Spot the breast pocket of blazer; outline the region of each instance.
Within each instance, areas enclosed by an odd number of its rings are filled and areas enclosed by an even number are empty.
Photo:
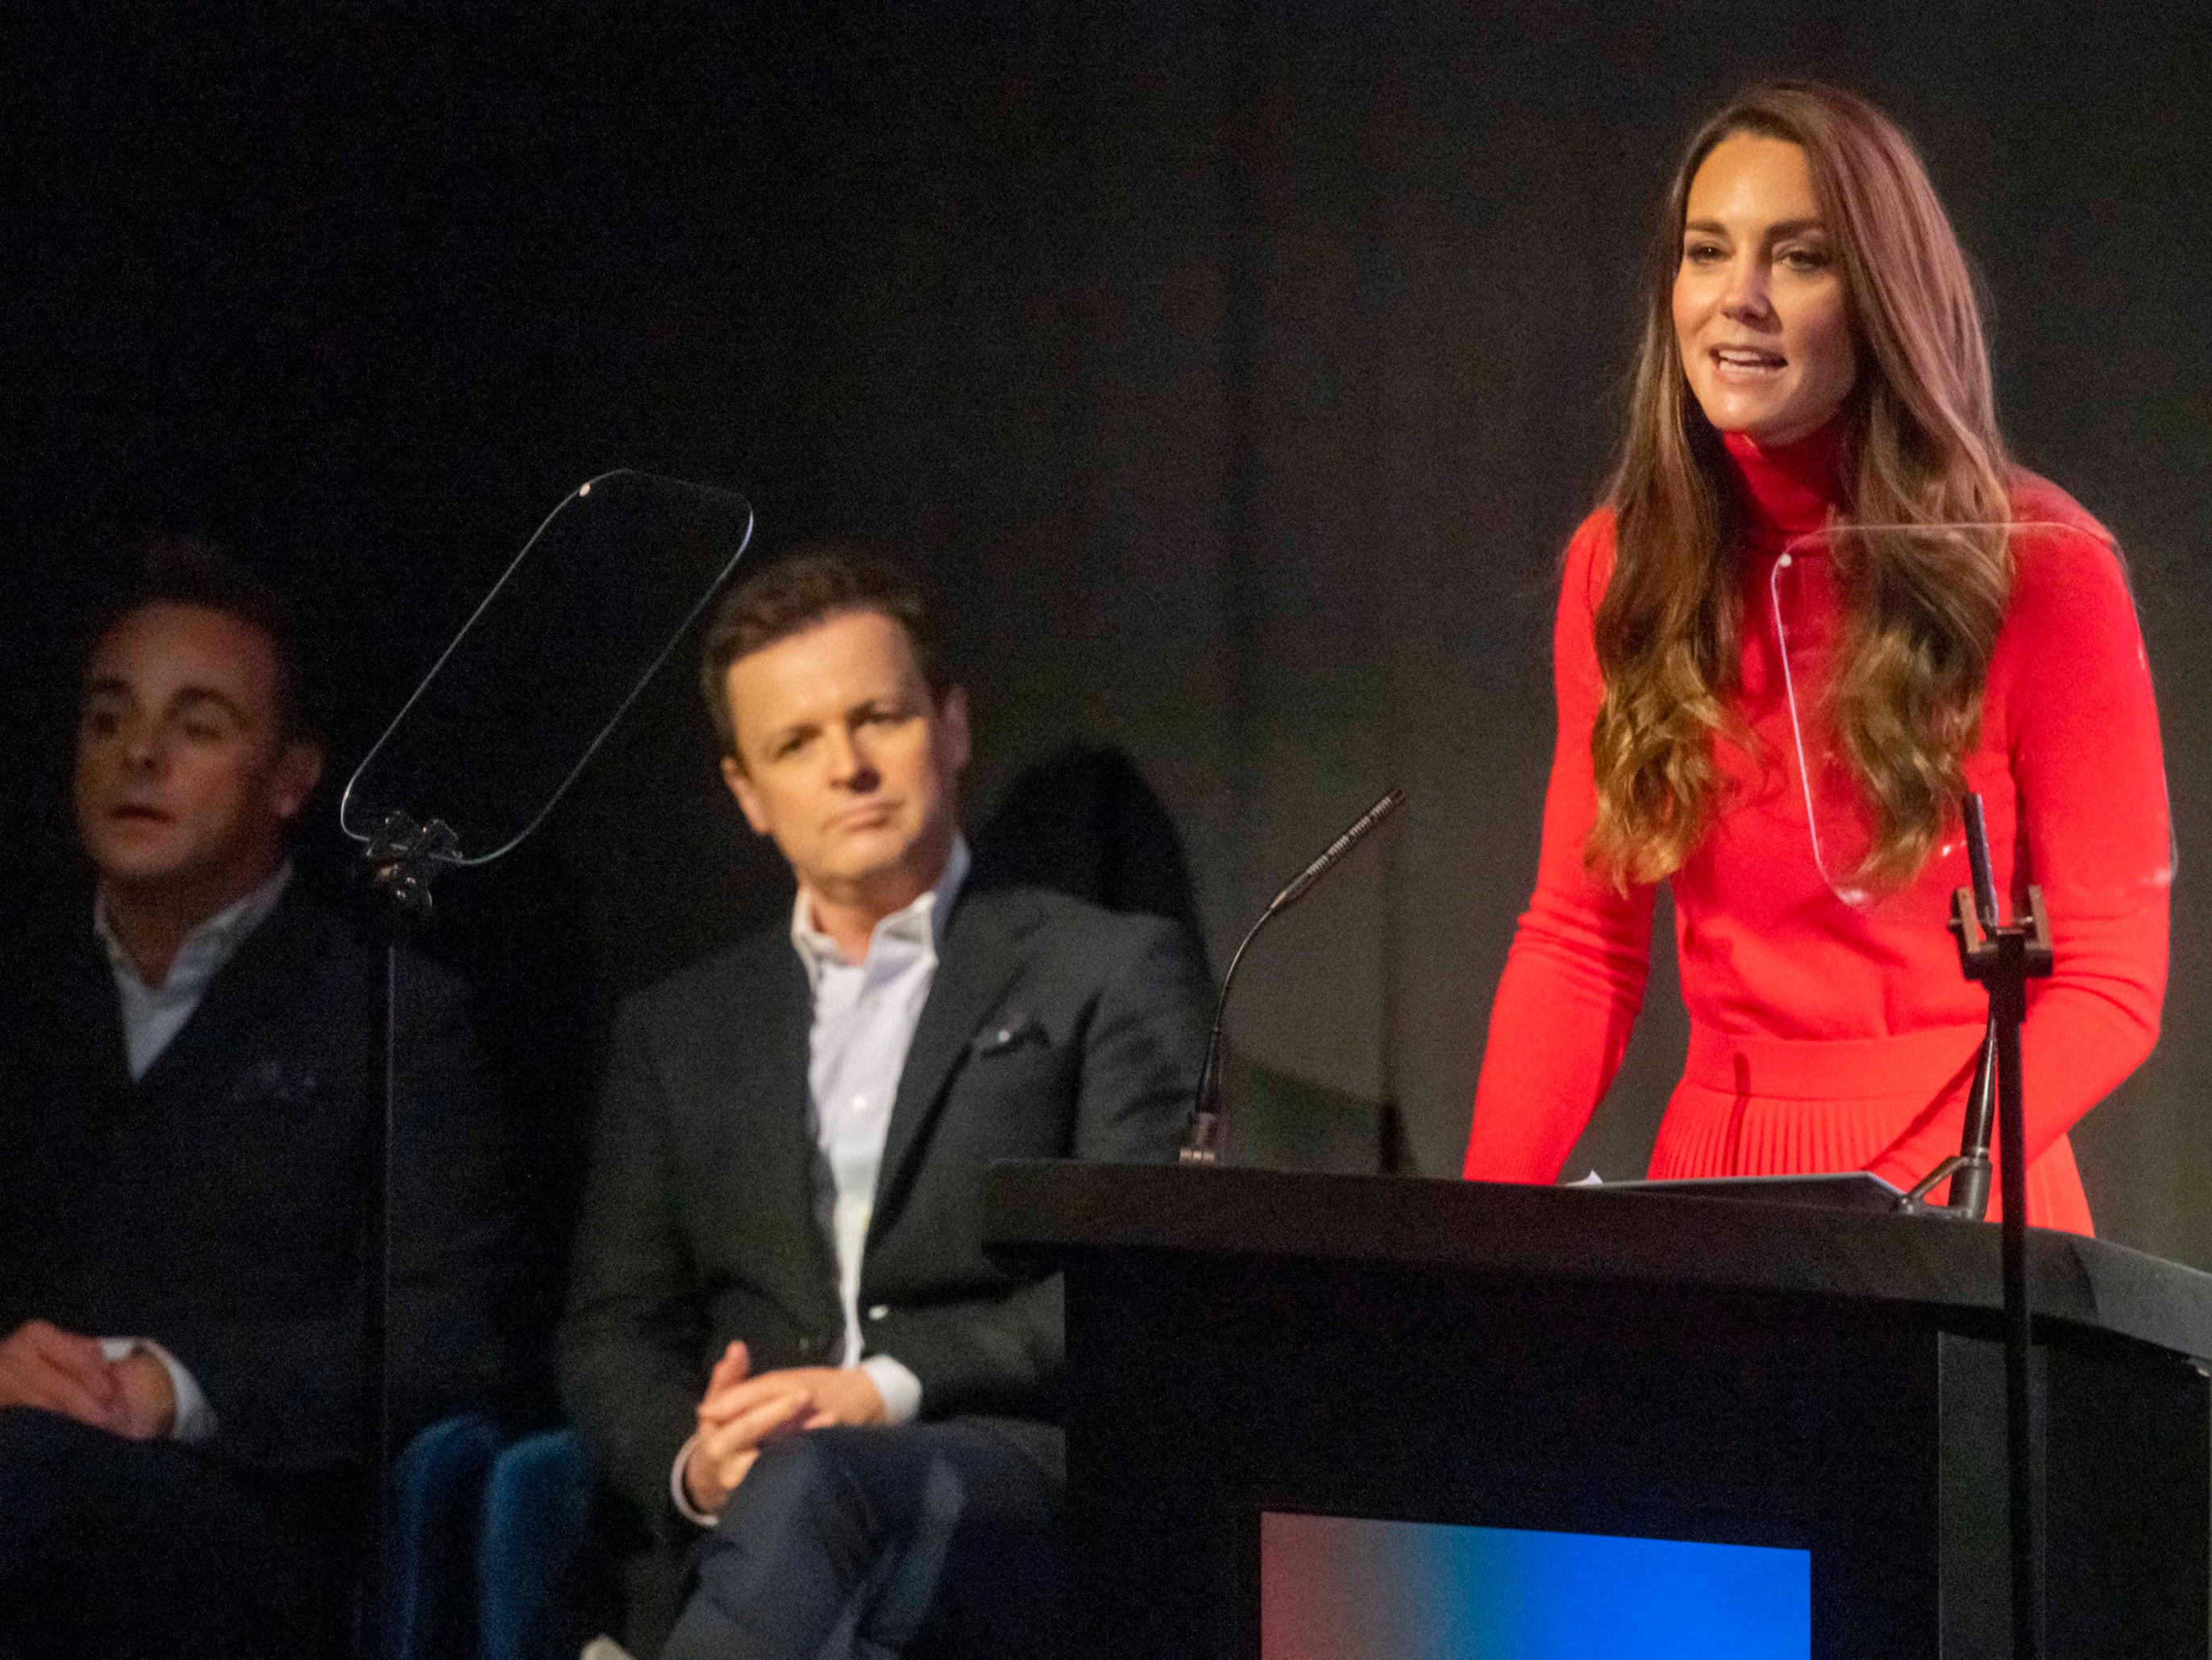
[[[967,1061],[954,1088],[963,1104],[961,1134],[974,1155],[984,1158],[1060,1156],[1070,1143],[1079,1072],[1079,1060],[1071,1044],[1055,1040],[1042,1023],[1026,1012],[1011,1012],[987,1024],[969,1043]]]

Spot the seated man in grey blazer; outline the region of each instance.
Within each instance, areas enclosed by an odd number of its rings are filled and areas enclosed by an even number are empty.
[[[695,1657],[927,1651],[1012,1656],[1052,1651],[1060,1633],[1062,1285],[995,1264],[981,1249],[981,1178],[993,1160],[1030,1156],[1158,1161],[1171,1158],[1203,1056],[1210,984],[1184,930],[1030,888],[976,891],[957,818],[957,785],[970,751],[966,696],[945,682],[929,615],[907,578],[863,550],[830,544],[785,556],[722,597],[705,635],[702,686],[724,751],[721,771],[753,830],[772,838],[798,879],[793,918],[638,994],[621,1012],[581,1223],[560,1360],[564,1397],[611,1481],[696,1568],[666,1655]]]

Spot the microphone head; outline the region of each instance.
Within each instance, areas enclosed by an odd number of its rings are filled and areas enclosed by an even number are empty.
[[[1297,902],[1314,883],[1330,870],[1406,799],[1403,788],[1394,785],[1276,896],[1267,914],[1273,915]]]

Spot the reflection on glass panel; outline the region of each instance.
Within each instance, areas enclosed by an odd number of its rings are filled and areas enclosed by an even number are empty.
[[[1960,814],[1954,802],[1926,861],[1909,881],[1886,880],[1872,859],[1881,826],[1869,787],[1851,763],[1838,709],[1846,588],[1869,586],[1880,569],[1939,574],[1993,544],[2002,544],[2014,573],[2014,598],[2041,605],[2069,588],[2125,599],[2112,578],[2125,569],[2116,546],[2078,526],[2022,523],[1841,526],[1796,539],[1775,562],[1764,593],[1765,623],[1775,633],[1790,707],[1795,792],[1803,810],[1809,853],[1837,898],[1877,921],[1942,927],[1954,892],[1971,884]],[[2149,706],[2148,670],[2136,639],[2100,659],[2089,633],[2098,625],[2084,609],[2082,658],[2008,667],[2005,702],[1995,702],[1966,768],[1966,787],[1982,795],[1999,894],[2018,906],[2029,883],[2040,886],[2052,916],[2114,916],[2137,914],[2163,897],[2175,866],[2163,766],[2153,730],[2119,717],[2132,700]],[[2110,790],[2100,800],[2039,798],[2033,769],[2040,731],[2064,731],[2051,744],[2108,743]]]

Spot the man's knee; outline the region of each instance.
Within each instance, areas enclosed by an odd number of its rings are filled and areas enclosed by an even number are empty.
[[[88,1436],[100,1433],[66,1418],[33,1407],[0,1408],[0,1574],[19,1571],[31,1543],[52,1532],[53,1511],[76,1462],[71,1454]]]
[[[871,1432],[836,1426],[805,1433],[767,1447],[731,1497],[721,1518],[721,1529],[767,1526],[780,1533],[795,1532],[822,1539],[841,1535],[866,1523],[866,1505],[851,1469],[852,1438]]]
[[[762,1652],[814,1652],[864,1581],[875,1553],[871,1510],[848,1467],[850,1430],[826,1429],[796,1437],[765,1450],[732,1494],[698,1561],[696,1586],[666,1654],[678,1657],[754,1650],[773,1632],[781,1634]],[[731,1633],[754,1633],[740,1643]]]
[[[35,1407],[12,1406],[0,1408],[0,1472],[51,1460],[70,1440],[86,1433],[85,1428],[69,1419]]]

